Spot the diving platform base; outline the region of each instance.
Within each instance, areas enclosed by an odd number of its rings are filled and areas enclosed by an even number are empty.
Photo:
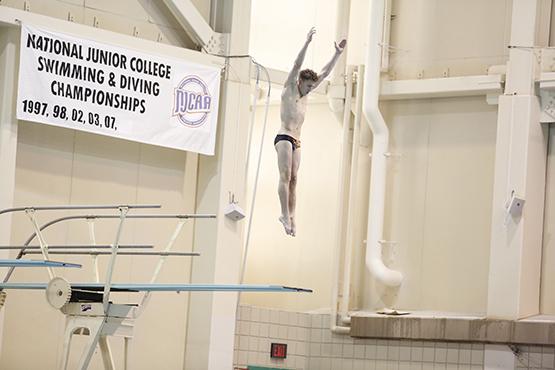
[[[71,346],[71,342],[73,335],[88,335],[88,340],[76,368],[80,370],[86,370],[97,347],[99,346],[105,370],[115,370],[113,358],[108,341],[108,336],[123,337],[124,341],[124,370],[128,370],[128,355],[131,340],[133,336],[134,320],[130,317],[137,305],[114,304],[110,304],[108,310],[108,314],[104,314],[103,303],[88,303],[70,302],[63,307],[62,311],[66,316],[66,326],[65,330],[62,357],[60,360],[60,369],[64,370],[68,370],[69,355]]]

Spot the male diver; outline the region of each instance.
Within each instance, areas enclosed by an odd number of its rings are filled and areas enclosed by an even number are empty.
[[[335,52],[332,58],[323,68],[319,75],[309,69],[300,70],[308,47],[316,31],[314,27],[309,31],[304,45],[298,55],[284,85],[281,97],[281,106],[280,113],[282,125],[274,141],[278,159],[278,167],[280,175],[278,190],[281,208],[281,215],[279,219],[288,235],[296,236],[295,211],[297,175],[301,157],[300,140],[301,128],[305,118],[307,95],[319,85],[331,72],[345,48],[347,41],[343,38],[339,43],[335,42]]]

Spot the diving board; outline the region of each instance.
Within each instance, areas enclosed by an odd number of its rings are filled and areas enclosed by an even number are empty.
[[[56,261],[46,260],[34,260],[12,259],[0,259],[0,267],[56,267],[79,268],[83,267],[79,264],[69,263]]]
[[[180,292],[184,291],[213,292],[297,292],[313,293],[311,289],[274,285],[260,285],[238,284],[223,285],[213,284],[121,284],[113,283],[111,286],[111,292]],[[48,284],[44,283],[0,283],[0,289],[43,290],[47,290]],[[98,283],[70,283],[71,290],[98,291],[103,291],[106,284]]]

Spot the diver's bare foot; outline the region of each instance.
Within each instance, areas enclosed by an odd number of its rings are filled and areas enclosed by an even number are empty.
[[[295,221],[293,217],[291,217],[290,220],[290,235],[294,237],[296,236],[296,225]]]
[[[285,231],[287,235],[291,235],[291,228],[288,222],[287,222],[285,217],[281,216],[280,215],[279,220],[282,224],[284,227]]]

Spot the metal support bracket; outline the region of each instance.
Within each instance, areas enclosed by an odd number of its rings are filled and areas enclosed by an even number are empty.
[[[224,33],[213,32],[207,45],[204,47],[207,53],[211,54],[215,54],[221,56],[227,56],[229,52],[229,46],[230,34]]]
[[[191,0],[164,0],[165,4],[191,39],[208,53],[223,56],[228,54],[230,34],[216,33],[203,17]]]

